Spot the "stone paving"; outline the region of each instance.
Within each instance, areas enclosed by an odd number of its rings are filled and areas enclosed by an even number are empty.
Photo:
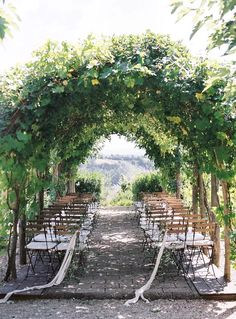
[[[92,233],[89,246],[90,248],[83,263],[75,258],[72,264],[66,279],[61,285],[38,291],[30,292],[25,295],[36,296],[46,298],[55,298],[59,297],[67,298],[76,297],[74,298],[99,299],[112,298],[125,299],[134,297],[134,291],[144,285],[150,277],[154,265],[150,263],[150,259],[142,249],[143,234],[142,230],[138,227],[138,222],[134,211],[117,208],[115,209],[101,209],[98,214],[96,226]],[[176,267],[173,263],[161,263],[160,270],[153,283],[151,289],[146,292],[145,296],[150,299],[167,298],[175,299],[179,298],[186,299],[200,298],[190,280],[186,280],[181,274],[178,274]],[[15,288],[21,288],[35,284],[40,284],[44,283],[46,279],[40,274],[29,281],[23,279],[25,272],[24,268],[21,270],[18,282],[8,284],[0,289],[0,293],[5,293]]]
[[[142,248],[143,234],[142,230],[138,226],[138,222],[134,212],[122,209],[105,209],[100,210],[97,224],[91,236],[90,248],[83,271],[80,266],[78,271],[74,271],[72,278],[66,281],[63,285],[49,289],[44,294],[58,293],[63,290],[65,294],[69,292],[73,295],[89,298],[132,298],[134,295],[134,291],[146,283],[149,278],[153,268],[149,258],[144,253]],[[150,299],[163,298],[183,298],[190,299],[199,297],[191,282],[186,280],[183,276],[178,274],[174,264],[162,265],[158,275],[152,285],[151,289],[144,294]]]

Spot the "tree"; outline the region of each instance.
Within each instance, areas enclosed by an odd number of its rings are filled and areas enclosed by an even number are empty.
[[[199,1],[195,0],[186,0],[182,1],[176,0],[172,0],[171,3],[172,9],[173,7],[172,13],[178,12],[178,18],[180,19],[189,14],[193,15],[193,23],[194,21],[192,32],[190,36],[190,40],[201,28],[205,27],[208,29],[209,35],[209,39],[208,50],[222,47],[224,54],[231,54],[236,53],[235,47],[236,45],[236,4],[234,0],[203,0]]]
[[[194,23],[190,39],[202,28],[208,28],[209,38],[208,50],[216,48],[222,49],[224,55],[231,55],[236,53],[236,4],[235,0],[203,0],[199,1],[193,0],[186,0],[182,1],[176,0],[172,0],[171,4],[173,9],[172,13],[178,12],[178,18],[181,19],[187,15],[192,15]],[[232,60],[229,68],[223,65],[221,67],[208,71],[209,78],[206,82],[203,92],[210,91],[215,84],[223,80],[227,83],[224,88],[224,97],[221,102],[222,106],[230,118],[235,118],[236,92],[236,86],[235,77],[236,73],[235,62],[236,61]],[[224,176],[221,181],[224,203],[224,216],[225,254],[225,279],[229,281],[230,279],[230,216],[232,216],[231,206],[229,192],[229,186],[230,176]],[[216,161],[219,169],[224,170],[226,159],[226,153],[222,158],[219,152],[215,152]],[[223,121],[227,122],[228,117],[224,117]]]
[[[208,48],[207,46],[208,51],[216,48],[221,49],[222,54],[231,57],[230,62],[230,67],[226,67],[222,65],[216,69],[209,71],[209,78],[206,84],[205,90],[209,89],[215,83],[223,78],[228,83],[225,87],[225,96],[227,103],[234,104],[235,106],[236,86],[235,80],[236,72],[235,58],[236,50],[236,4],[235,0],[203,0],[199,1],[195,0],[186,0],[182,1],[176,0],[171,0],[172,12],[173,13],[177,12],[178,20],[188,15],[192,15],[193,26],[191,36],[190,34],[190,39],[201,29],[206,29],[209,35]]]
[[[7,36],[11,36],[12,34],[12,29],[17,27],[17,25],[20,20],[19,16],[17,14],[15,9],[10,3],[8,4],[4,3],[7,1],[3,0],[2,0],[0,6],[0,40],[2,40]]]

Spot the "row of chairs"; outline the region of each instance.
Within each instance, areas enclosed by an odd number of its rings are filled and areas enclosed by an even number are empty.
[[[48,265],[54,274],[59,266],[68,247],[71,239],[74,232],[79,229],[78,248],[80,252],[84,251],[88,245],[88,240],[94,224],[97,207],[94,200],[90,194],[83,195],[75,194],[70,194],[60,198],[47,208],[43,209],[37,217],[33,220],[28,220],[26,227],[27,242],[26,247],[27,254],[29,261],[27,275],[28,275],[31,268],[34,274],[35,273],[38,262],[45,263],[45,259],[48,261]]]
[[[169,195],[166,193],[158,193],[154,194],[144,194],[142,203],[139,207],[140,216],[139,221],[140,225],[144,232],[144,248],[153,248],[156,252],[162,244],[163,232],[167,232],[165,248],[171,253],[179,269],[183,270],[184,274],[188,274],[191,269],[195,277],[194,271],[201,258],[209,273],[209,268],[212,264],[214,248],[214,242],[216,227],[216,223],[209,220],[208,215],[202,216],[197,214],[193,214],[183,203],[181,200]],[[206,254],[208,258],[208,262],[206,262]],[[214,267],[212,267],[213,271],[214,273]]]

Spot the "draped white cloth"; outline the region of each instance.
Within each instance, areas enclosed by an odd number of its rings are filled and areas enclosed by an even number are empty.
[[[63,281],[70,265],[73,255],[75,247],[76,241],[77,236],[79,232],[79,230],[73,234],[73,235],[70,241],[63,260],[58,272],[55,276],[49,283],[42,285],[27,287],[23,289],[17,290],[7,293],[7,295],[2,299],[0,299],[0,303],[4,303],[8,301],[10,297],[14,294],[28,291],[37,290],[48,288],[58,285]]]
[[[139,299],[140,298],[144,300],[144,301],[148,303],[149,301],[143,296],[144,292],[150,289],[151,285],[154,280],[159,267],[160,262],[165,248],[167,236],[167,231],[165,231],[161,246],[157,256],[155,266],[149,279],[145,285],[135,291],[135,297],[126,301],[124,305],[128,306],[131,304],[136,303]]]

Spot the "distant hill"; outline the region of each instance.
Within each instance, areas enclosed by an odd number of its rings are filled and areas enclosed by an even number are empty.
[[[80,165],[80,170],[84,170],[94,172],[98,172],[102,173],[105,177],[105,182],[106,186],[116,186],[120,185],[123,181],[132,182],[136,175],[154,170],[153,162],[146,158],[142,156],[112,155],[107,156],[101,155],[96,158],[91,158],[84,164]]]

